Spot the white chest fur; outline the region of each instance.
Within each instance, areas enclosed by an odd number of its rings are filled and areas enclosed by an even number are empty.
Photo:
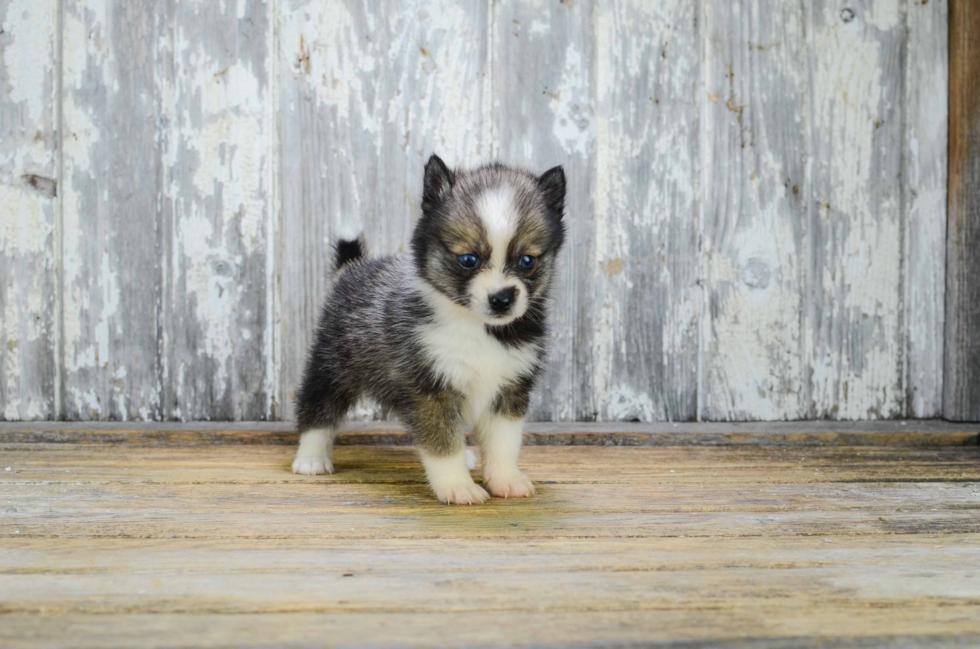
[[[423,346],[433,363],[434,369],[456,389],[465,395],[464,417],[468,425],[473,424],[490,406],[502,386],[529,372],[538,361],[538,351],[534,344],[508,348],[486,332],[483,324],[478,319],[441,309],[437,309],[435,321],[421,328],[420,336]]]

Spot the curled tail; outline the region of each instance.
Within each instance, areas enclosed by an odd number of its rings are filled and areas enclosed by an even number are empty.
[[[338,271],[347,265],[364,257],[366,253],[366,246],[362,235],[353,239],[339,239],[336,243],[335,247],[334,272]]]

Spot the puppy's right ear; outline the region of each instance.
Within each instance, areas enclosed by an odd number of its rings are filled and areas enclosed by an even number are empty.
[[[428,161],[425,167],[423,190],[423,211],[440,203],[453,185],[454,179],[453,175],[441,158],[433,154]]]

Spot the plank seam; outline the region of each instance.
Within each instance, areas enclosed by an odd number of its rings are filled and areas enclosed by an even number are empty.
[[[695,400],[695,419],[698,423],[704,420],[705,375],[706,321],[710,313],[709,294],[706,285],[708,259],[704,249],[705,213],[707,200],[704,178],[704,154],[707,136],[705,125],[710,122],[703,117],[708,108],[704,99],[708,91],[707,80],[707,59],[708,45],[704,27],[707,22],[704,0],[698,0],[695,11],[695,33],[699,45],[698,72],[699,83],[695,101],[698,108],[697,141],[697,148],[694,154],[697,170],[694,176],[695,189],[694,193],[698,204],[697,232],[696,233],[698,258],[696,283],[700,292],[700,304],[697,328],[697,358]]]
[[[909,227],[910,223],[908,210],[911,203],[908,195],[910,174],[908,170],[910,139],[910,114],[911,99],[909,87],[910,68],[912,64],[909,54],[912,32],[910,28],[910,15],[908,0],[903,0],[901,7],[905,35],[902,46],[901,103],[900,127],[902,136],[902,143],[899,154],[900,158],[899,225],[899,307],[897,313],[899,333],[904,339],[898,347],[899,379],[902,383],[902,416],[907,417],[911,416],[912,400],[911,396],[910,361],[911,333],[909,327],[910,318],[907,310],[910,305],[910,284],[907,269],[910,253]]]
[[[55,376],[54,385],[54,400],[52,418],[63,421],[66,417],[66,406],[64,400],[64,373],[63,369],[64,351],[64,192],[65,185],[64,174],[64,114],[63,109],[64,65],[64,40],[65,0],[57,0],[55,37],[56,41],[56,79],[55,83],[56,125],[57,134],[53,139],[57,147],[55,164],[57,182],[55,212],[55,288],[55,306],[54,347],[52,351]]]

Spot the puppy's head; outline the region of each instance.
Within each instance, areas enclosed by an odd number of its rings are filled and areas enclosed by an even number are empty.
[[[548,292],[555,269],[556,257],[564,241],[563,215],[565,192],[565,176],[561,167],[556,167],[539,176],[523,170],[495,164],[468,171],[450,171],[439,157],[433,155],[426,165],[423,191],[422,216],[413,234],[412,245],[415,263],[422,279],[457,305],[467,309],[490,325],[506,325],[521,317],[532,305],[541,305]]]

